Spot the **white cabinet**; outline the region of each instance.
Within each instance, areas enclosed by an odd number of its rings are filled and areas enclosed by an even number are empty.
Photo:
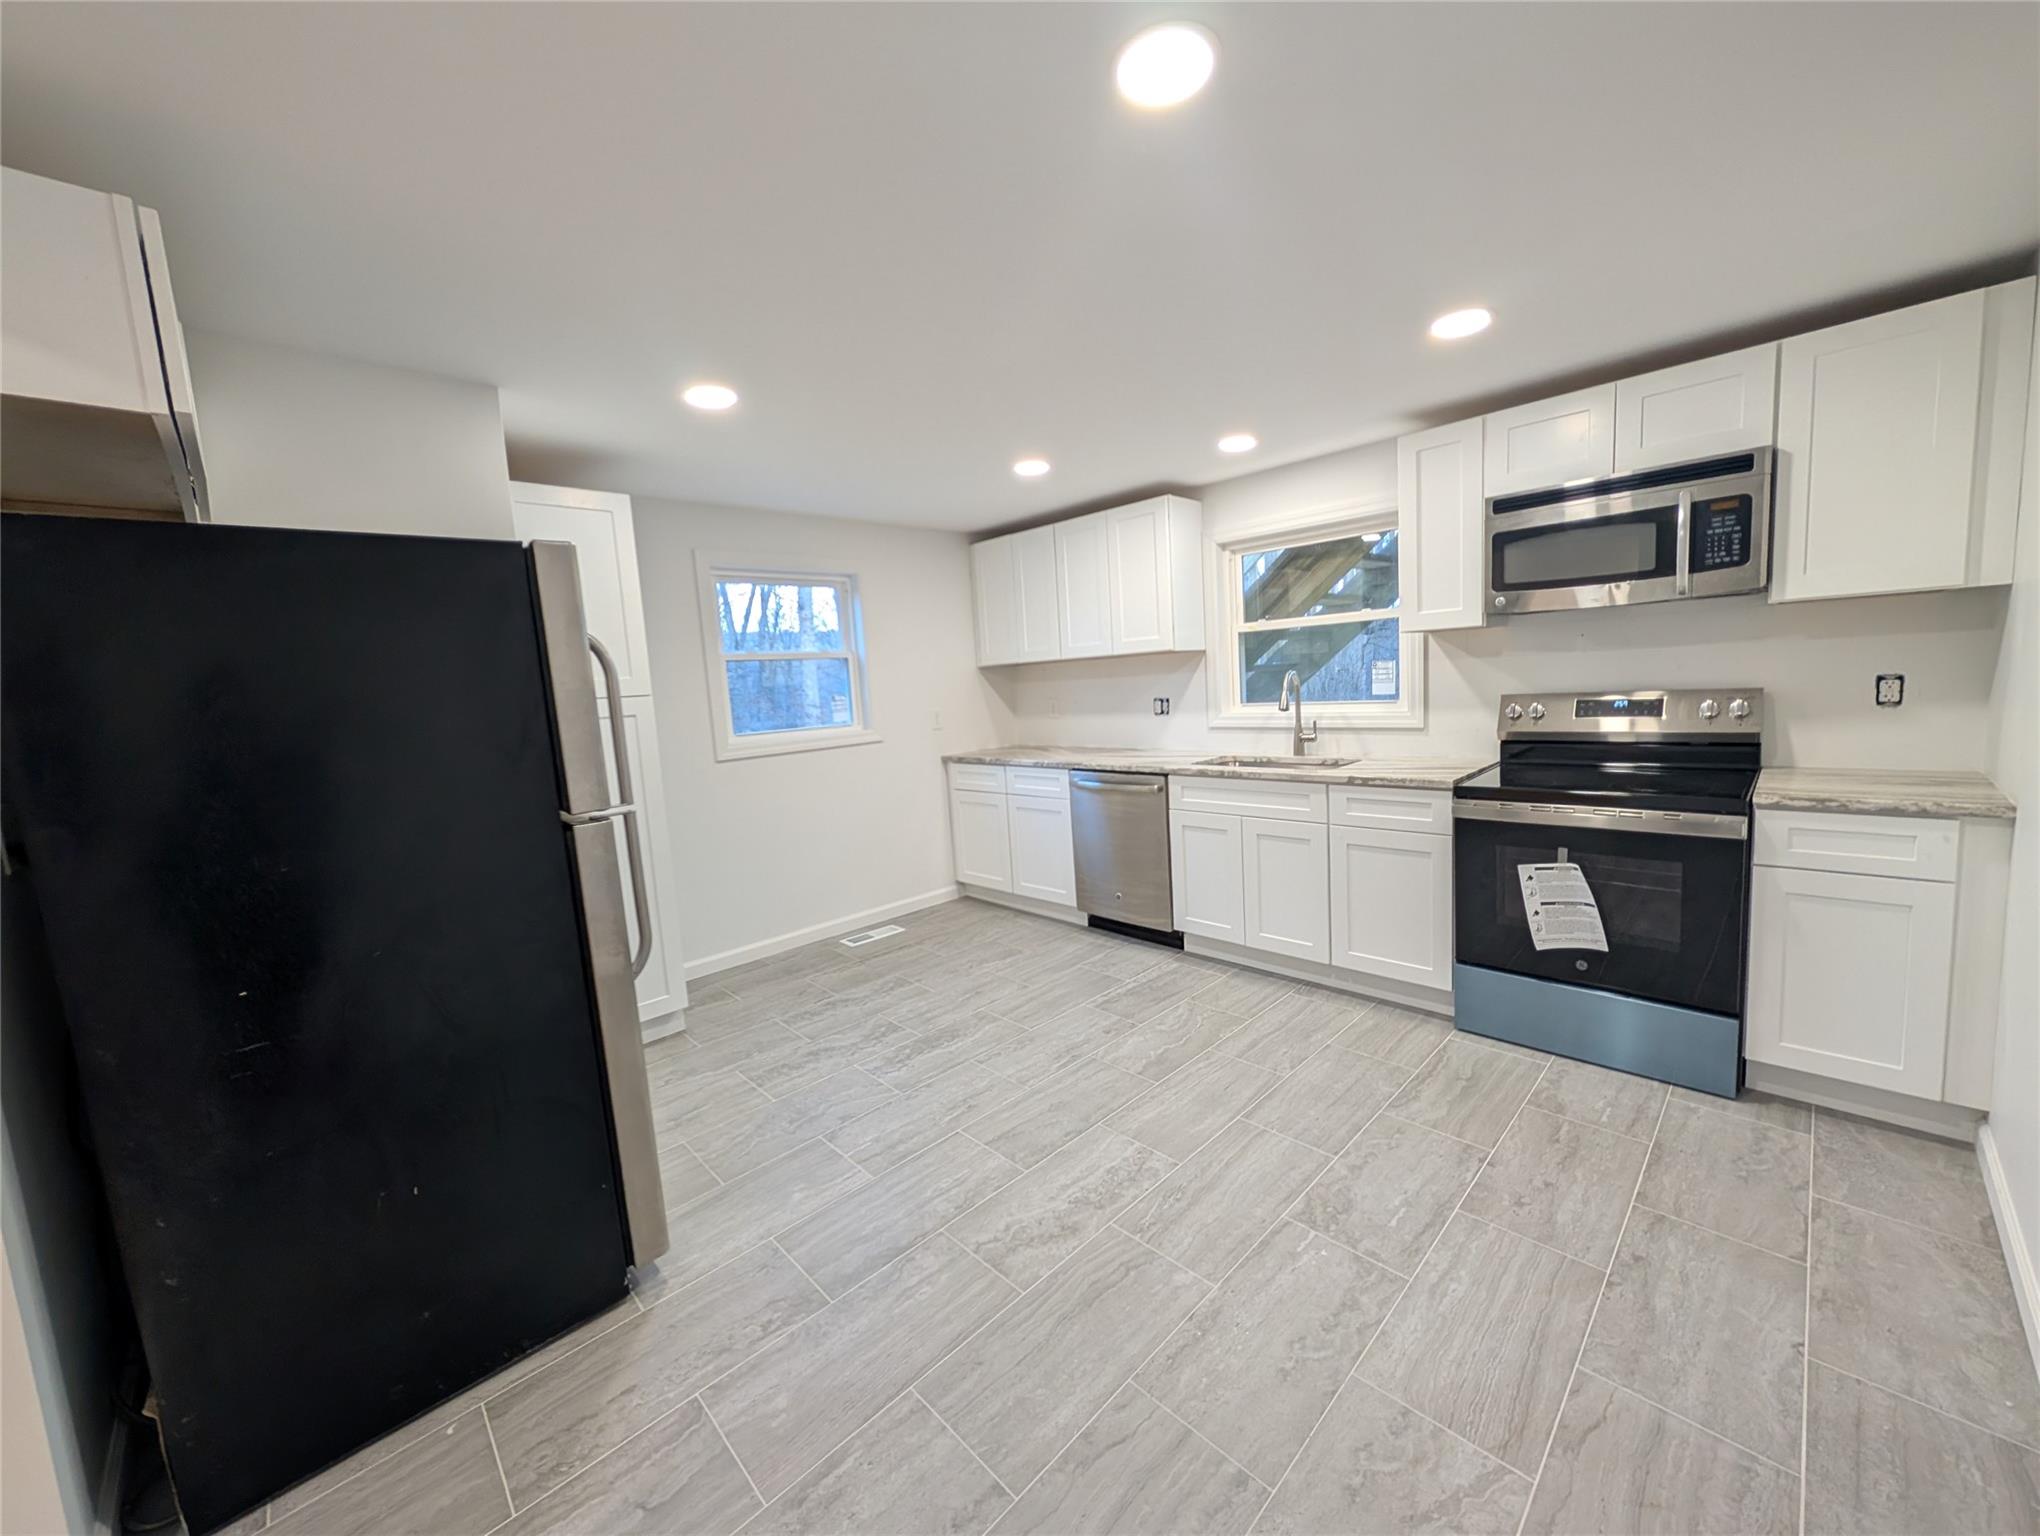
[[[1199,504],[1176,496],[1161,496],[1104,512],[1107,540],[1112,649],[1115,654],[1201,649],[1204,645]]]
[[[1110,654],[1113,648],[1113,625],[1106,514],[1100,512],[1053,525],[1059,609],[1060,653],[1065,659]]]
[[[1770,446],[1773,440],[1779,347],[1773,343],[1621,380],[1616,385],[1614,471],[1618,475]]]
[[[1071,811],[1067,796],[1060,798],[1012,793],[1006,800],[1011,861],[1012,893],[1067,907],[1076,906]]]
[[[1055,533],[1049,526],[979,542],[971,547],[979,666],[987,666],[1057,659],[1062,653],[1059,629]]]
[[[625,744],[633,774],[633,794],[639,810],[640,838],[652,938],[646,964],[635,980],[640,1022],[647,1039],[658,1038],[682,1028],[680,1013],[687,1000],[677,928],[677,891],[670,888],[670,825],[667,815],[654,703],[648,694],[624,698],[623,720]],[[614,787],[615,766],[607,703],[600,704],[604,758]],[[618,866],[627,882],[630,876],[620,819],[608,823],[616,830]],[[635,956],[639,940],[634,903],[626,899],[625,908],[629,941]]]
[[[948,764],[955,877],[959,883],[1002,891],[1058,906],[1075,907],[1074,846],[1067,770],[968,763]]]
[[[628,697],[652,692],[630,498],[625,495],[513,481],[511,488],[514,531],[519,541],[550,540],[572,543],[576,548],[585,620],[589,632],[602,642],[618,669],[621,691]],[[599,697],[603,688],[599,669],[593,670]]]
[[[1326,825],[1250,817],[1240,820],[1243,889],[1244,943],[1250,947],[1295,959],[1325,962],[1329,959],[1328,832]]]
[[[1407,436],[1398,441],[1398,501],[1401,625],[1410,632],[1479,627],[1485,622],[1485,540],[1483,536],[1482,420],[1474,419]]]
[[[1572,481],[1605,478],[1614,473],[1615,385],[1607,384],[1489,414],[1484,419],[1484,497],[1549,488]]]
[[[980,664],[1201,649],[1204,643],[1200,504],[1180,497],[1164,496],[1063,521],[974,547]],[[1007,542],[1011,550],[979,557],[977,552]]]
[[[1170,822],[1172,901],[1176,926],[1183,933],[1245,944],[1244,879],[1242,856],[1242,818],[1238,815],[1171,809]]]
[[[1015,569],[1016,553],[1013,538],[1005,537],[978,542],[970,547],[976,627],[977,660],[979,666],[1006,664],[1016,658],[1019,647],[1019,612]]]
[[[1334,966],[1449,993],[1452,985],[1452,845],[1448,820],[1444,834],[1389,831],[1363,825],[1334,825],[1330,834],[1330,961]]]
[[[2011,579],[2033,318],[2034,279],[2026,278],[1787,339],[1780,352],[1772,602],[2004,583]]]
[[[1007,796],[991,791],[951,788],[950,799],[954,868],[959,883],[1010,892],[1014,889],[1012,856],[1007,813]]]

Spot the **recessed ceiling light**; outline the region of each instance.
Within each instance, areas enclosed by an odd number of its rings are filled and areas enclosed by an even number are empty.
[[[1195,95],[1208,81],[1215,66],[1215,48],[1210,34],[1200,27],[1169,23],[1143,31],[1126,44],[1117,58],[1115,77],[1121,96],[1134,105],[1151,110],[1175,106]]]
[[[1434,339],[1449,340],[1460,339],[1474,335],[1488,328],[1493,320],[1491,312],[1484,308],[1475,307],[1452,311],[1440,316],[1430,324],[1429,333]]]
[[[1240,432],[1222,436],[1216,444],[1220,452],[1228,454],[1240,454],[1249,452],[1258,447],[1258,439],[1251,433]]]
[[[1025,478],[1036,478],[1047,474],[1051,467],[1048,460],[1037,457],[1019,459],[1012,466],[1013,474]]]
[[[724,384],[711,382],[701,382],[686,387],[681,394],[681,399],[690,406],[699,410],[717,412],[729,409],[738,403],[739,396],[734,389]]]

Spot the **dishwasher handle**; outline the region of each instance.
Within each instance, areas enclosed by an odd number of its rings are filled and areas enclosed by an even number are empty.
[[[1076,788],[1124,793],[1160,793],[1166,790],[1165,780],[1128,777],[1124,778],[1107,778],[1072,775],[1071,784]]]

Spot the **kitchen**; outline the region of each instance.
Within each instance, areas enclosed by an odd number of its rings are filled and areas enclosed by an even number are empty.
[[[609,1305],[557,1336],[522,1323],[421,1406],[217,1474],[172,1425],[166,1486],[192,1529],[1909,1530],[2040,1526],[2035,766],[2035,24],[2033,7],[1651,8],[1204,7],[1179,18],[1057,8],[407,9],[11,7],[7,12],[4,491],[17,581],[65,541],[460,540],[574,554],[580,619],[546,643],[598,789],[560,810],[606,876],[608,1118],[626,1195],[645,1200]],[[59,963],[50,1020],[9,984],[7,1265],[47,1444],[7,1473],[50,1499],[7,1529],[141,1528],[140,1442],[105,1406],[137,1270],[98,1083],[60,1114],[89,989]],[[1643,226],[1737,203],[1764,247],[1635,256],[1586,238],[1492,147],[1508,122],[1550,155],[1592,131]],[[1639,109],[1643,59],[1737,67],[1739,124],[1649,119],[1620,146],[1525,68],[1588,59]],[[1424,68],[1346,100],[1336,60],[1453,57],[1481,83],[1482,134],[1363,154],[1436,87]],[[1385,249],[1313,182],[1327,143],[1394,208],[1449,186],[1467,195]],[[11,862],[54,859],[55,790],[10,765]],[[1796,182],[1877,188],[1881,218],[1822,219]],[[755,165],[616,143],[623,122],[650,144],[702,145],[739,123]],[[618,105],[570,126],[516,108],[564,86]],[[1836,32],[1884,93],[1818,83]],[[253,1393],[176,1374],[146,1307],[138,1352],[161,1383]],[[957,218],[958,174],[989,156],[1015,173]],[[9,669],[10,732],[63,700]],[[166,59],[200,88],[124,116]],[[1003,124],[1055,122],[1024,171]],[[449,61],[476,41],[522,94]],[[1210,198],[1256,200],[1267,228],[1242,232]],[[374,81],[386,112],[356,122],[347,80]],[[816,210],[869,240],[813,247]],[[429,1265],[385,1277],[423,1299]],[[436,131],[455,91],[473,124]]]

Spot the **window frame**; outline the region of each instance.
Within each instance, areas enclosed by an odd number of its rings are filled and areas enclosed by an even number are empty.
[[[1393,497],[1357,499],[1275,516],[1228,529],[1223,538],[1209,541],[1211,613],[1218,617],[1206,650],[1214,686],[1208,700],[1208,723],[1216,728],[1286,731],[1293,728],[1292,717],[1272,704],[1241,703],[1240,642],[1242,634],[1391,619],[1397,620],[1399,633],[1400,697],[1394,702],[1306,703],[1305,719],[1328,730],[1422,729],[1425,718],[1425,635],[1402,625],[1400,560],[1397,606],[1290,620],[1246,621],[1241,585],[1241,562],[1246,554],[1283,544],[1308,544],[1399,528],[1398,505]]]
[[[856,573],[839,569],[819,569],[695,552],[705,676],[713,725],[711,743],[717,761],[734,761],[876,743],[883,739],[873,724],[868,683],[863,606]],[[853,721],[852,725],[739,734],[735,731],[726,662],[734,661],[838,660],[848,663]],[[843,650],[728,653],[723,650],[716,584],[728,581],[831,586],[836,589],[843,636]]]

